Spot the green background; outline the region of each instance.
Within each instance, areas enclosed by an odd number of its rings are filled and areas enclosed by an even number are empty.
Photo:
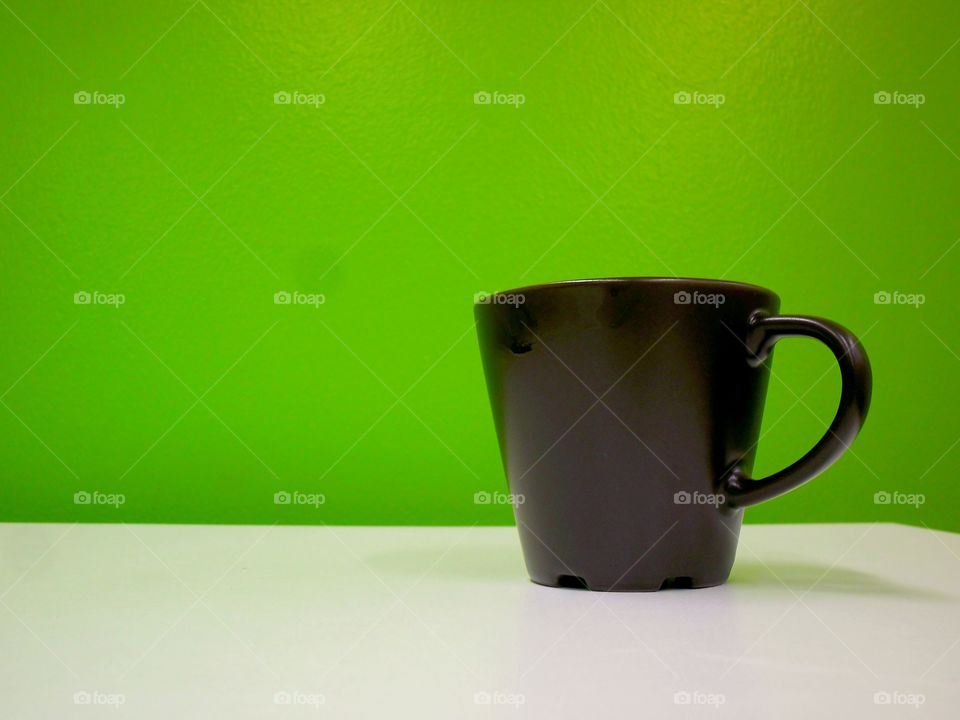
[[[828,315],[862,335],[876,373],[872,414],[856,445],[825,477],[746,514],[753,522],[898,521],[960,531],[957,302],[960,169],[960,6],[952,2],[495,2],[149,2],[70,3],[6,0],[0,11],[2,114],[0,314],[0,520],[501,525],[513,521],[508,506],[474,504],[474,492],[505,491],[471,320],[473,293],[559,279],[628,275],[722,276],[778,290],[786,312]],[[837,405],[839,377],[829,352],[812,342],[788,341],[778,348],[756,473],[783,467],[816,442]],[[325,494],[321,507],[274,505],[278,490]],[[121,508],[75,505],[77,491],[124,494]],[[324,294],[323,306],[273,304],[278,290]],[[124,294],[122,307],[73,304],[78,291]],[[922,307],[874,304],[878,291],[924,294]],[[77,91],[124,94],[123,106],[74,104]],[[923,106],[874,104],[878,91],[924,94]],[[273,104],[278,91],[324,94],[321,106]],[[924,494],[923,505],[876,505],[877,491]],[[674,104],[676,92],[721,93],[723,106]],[[479,91],[524,95],[522,106],[473,104]]]

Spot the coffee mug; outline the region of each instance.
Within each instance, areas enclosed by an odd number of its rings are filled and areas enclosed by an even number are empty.
[[[868,358],[856,337],[838,324],[818,317],[779,315],[779,297],[771,290],[738,282],[676,278],[620,278],[570,281],[538,285],[481,296],[475,303],[478,337],[492,411],[528,573],[536,584],[604,591],[649,591],[669,587],[709,587],[725,582],[733,564],[744,508],[774,498],[823,472],[844,453],[863,425],[870,401],[872,380]],[[817,338],[834,352],[843,380],[838,411],[826,433],[812,449],[787,468],[760,480],[751,477],[774,346],[783,337]]]

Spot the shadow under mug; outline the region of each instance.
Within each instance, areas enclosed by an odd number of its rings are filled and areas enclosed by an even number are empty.
[[[537,584],[605,591],[648,591],[668,587],[706,587],[724,583],[733,565],[744,507],[773,498],[820,474],[842,455],[863,425],[871,397],[871,368],[858,338],[834,322],[814,317],[779,315],[779,297],[771,291],[744,283],[680,278],[618,278],[570,281],[533,286],[479,297],[475,304],[479,343],[492,411],[528,573]],[[833,352],[841,370],[842,386],[838,411],[827,432],[807,454],[785,469],[761,480],[750,476],[758,441],[773,346],[790,335],[819,339]]]

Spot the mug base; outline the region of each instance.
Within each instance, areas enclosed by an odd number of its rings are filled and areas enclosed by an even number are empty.
[[[691,577],[687,576],[674,576],[652,579],[648,581],[634,579],[629,582],[601,582],[595,583],[586,578],[570,575],[560,575],[552,580],[544,578],[530,578],[534,584],[552,588],[586,590],[596,592],[654,592],[662,590],[687,589],[700,589],[718,586],[724,584],[728,578],[728,574],[718,578]]]

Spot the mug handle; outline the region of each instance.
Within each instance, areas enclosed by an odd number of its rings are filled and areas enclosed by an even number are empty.
[[[872,394],[872,373],[868,358],[858,339],[844,327],[823,318],[804,316],[769,316],[756,312],[751,318],[746,344],[749,353],[748,362],[753,368],[763,364],[776,343],[784,337],[810,337],[822,342],[834,353],[840,368],[842,385],[838,410],[830,426],[817,444],[801,458],[786,468],[765,478],[752,480],[738,463],[734,466],[721,481],[724,504],[732,509],[746,507],[774,498],[814,478],[834,463],[848,448],[864,424]]]

